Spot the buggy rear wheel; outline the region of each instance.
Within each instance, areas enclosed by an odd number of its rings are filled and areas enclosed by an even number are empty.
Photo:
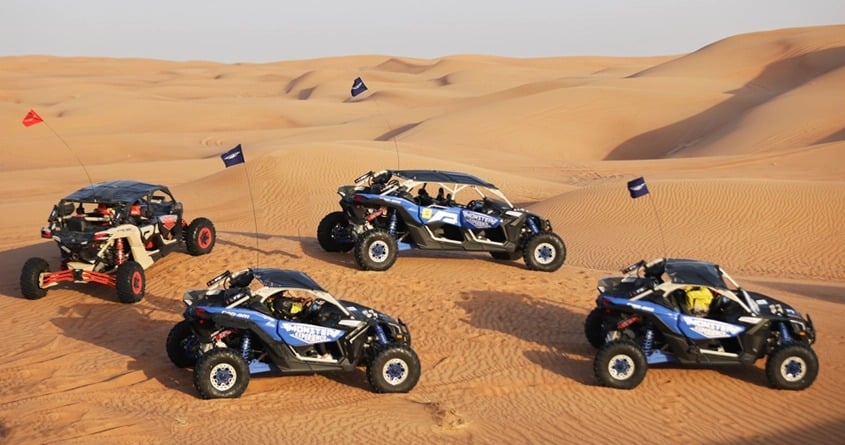
[[[600,348],[595,357],[593,367],[595,375],[601,385],[618,389],[632,389],[639,385],[645,377],[647,370],[647,363],[644,353],[636,344],[628,340],[618,340],[609,342]]]
[[[366,232],[359,237],[354,248],[354,255],[359,266],[362,270],[383,271],[388,269],[396,262],[398,246],[397,242],[389,232],[379,229],[373,229]]]
[[[328,214],[320,221],[317,231],[317,238],[320,245],[326,252],[347,252],[355,246],[354,235],[351,230],[350,224],[346,216],[343,212],[337,211]]]
[[[555,271],[563,265],[566,255],[566,249],[563,240],[558,236],[551,232],[541,232],[533,235],[528,239],[525,245],[523,255],[524,260],[528,269],[549,272]]]
[[[139,263],[130,260],[125,262],[119,266],[116,273],[115,282],[118,297],[121,302],[126,303],[136,303],[143,298],[145,291],[145,272]]]
[[[605,309],[598,307],[592,310],[587,316],[585,320],[584,327],[585,336],[589,343],[596,349],[600,348],[604,345],[606,338],[606,333],[604,329],[603,323]]]
[[[420,379],[421,367],[419,359],[415,352],[404,344],[392,344],[379,350],[367,368],[367,374],[368,380],[374,391],[378,393],[404,393],[410,391]]]
[[[47,289],[41,287],[41,274],[49,272],[49,265],[43,258],[34,257],[28,259],[23,265],[20,278],[20,283],[21,291],[24,297],[31,300],[40,299],[46,295]]]
[[[239,398],[247,388],[250,378],[249,369],[245,360],[235,351],[229,348],[215,348],[202,355],[197,361],[193,374],[195,388],[202,399],[225,398]]]
[[[819,365],[817,356],[810,346],[802,343],[792,342],[776,347],[768,357],[766,365],[766,375],[771,385],[775,388],[789,390],[803,390],[810,386],[817,377]]]
[[[188,227],[185,241],[187,250],[193,256],[203,255],[211,252],[216,242],[216,233],[215,228],[211,221],[206,218],[201,217],[193,220]]]
[[[166,349],[168,357],[174,365],[180,368],[190,367],[195,365],[200,354],[199,349],[200,340],[193,331],[191,327],[191,323],[187,320],[183,320],[174,325],[168,334],[166,341]]]

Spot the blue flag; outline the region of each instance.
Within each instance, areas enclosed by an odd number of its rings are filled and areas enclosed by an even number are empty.
[[[649,193],[646,183],[643,177],[639,177],[628,182],[627,184],[628,190],[632,198],[637,198],[645,195]]]
[[[351,89],[351,93],[352,97],[354,97],[366,91],[367,91],[367,87],[364,83],[361,77],[357,77],[354,81]]]
[[[226,168],[236,165],[244,163],[245,161],[241,145],[239,143],[237,146],[222,154],[221,157],[224,163]]]

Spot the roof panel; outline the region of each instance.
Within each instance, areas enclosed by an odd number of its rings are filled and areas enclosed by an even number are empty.
[[[169,190],[164,186],[128,180],[117,180],[97,183],[82,188],[64,198],[64,200],[73,201],[98,202],[120,202],[131,203],[149,193],[158,190],[162,190],[170,194]]]
[[[497,188],[493,184],[471,175],[465,173],[434,170],[394,170],[390,172],[394,175],[408,179],[412,179],[421,182],[435,182],[474,185],[493,189]]]

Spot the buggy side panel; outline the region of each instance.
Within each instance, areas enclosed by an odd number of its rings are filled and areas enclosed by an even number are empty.
[[[428,206],[430,207],[419,206],[419,219],[424,224],[440,223],[455,226],[460,226],[460,209],[456,208],[436,206]]]
[[[683,315],[679,317],[678,325],[682,333],[693,340],[718,339],[735,337],[745,331],[745,327],[716,320],[705,318]]]
[[[336,342],[344,333],[344,331],[337,329],[310,324],[284,321],[279,321],[277,328],[278,336],[288,344],[292,346],[298,346],[311,345],[321,343]]]

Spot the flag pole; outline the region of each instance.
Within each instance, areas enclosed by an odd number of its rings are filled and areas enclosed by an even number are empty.
[[[659,227],[660,236],[663,248],[663,256],[666,257],[668,251],[667,251],[665,239],[662,222],[659,216],[656,205],[652,199],[644,177],[639,177],[627,182],[627,188],[632,199],[636,199],[643,196],[647,195],[649,196],[649,200]]]
[[[253,215],[255,239],[256,263],[256,267],[260,264],[259,256],[260,251],[259,244],[259,237],[256,210],[256,208],[249,175],[245,164],[244,166],[244,172],[248,187]],[[238,145],[224,153],[220,156],[226,168],[245,163],[245,158],[241,144]]]
[[[662,222],[660,218],[655,204],[650,193],[649,196],[649,201],[654,212],[656,220],[657,220],[661,238],[663,249],[663,255],[665,259],[667,251],[664,233]]]
[[[380,107],[380,103],[374,95],[373,99],[376,104],[379,113],[383,118],[389,131],[389,133],[393,133],[393,129],[389,122],[388,118],[383,112]],[[391,139],[393,142],[395,149],[396,156],[397,160],[397,170],[401,170],[400,163],[400,156],[395,134],[391,134]]]
[[[252,208],[253,217],[254,223],[255,241],[256,259],[256,267],[260,266],[259,254],[260,250],[259,245],[259,237],[257,219],[256,212],[256,208],[255,204],[250,180],[246,165],[244,165],[244,171],[248,186]]]
[[[368,88],[360,76],[354,79],[350,93],[353,98],[368,90]],[[379,115],[381,115],[385,122],[388,129],[388,133],[392,133],[393,129],[390,124],[386,116],[382,111],[380,107],[380,103],[373,94],[373,99],[377,106]],[[397,170],[400,169],[400,158],[398,144],[395,135],[391,134],[391,138],[393,142],[397,159]]]

